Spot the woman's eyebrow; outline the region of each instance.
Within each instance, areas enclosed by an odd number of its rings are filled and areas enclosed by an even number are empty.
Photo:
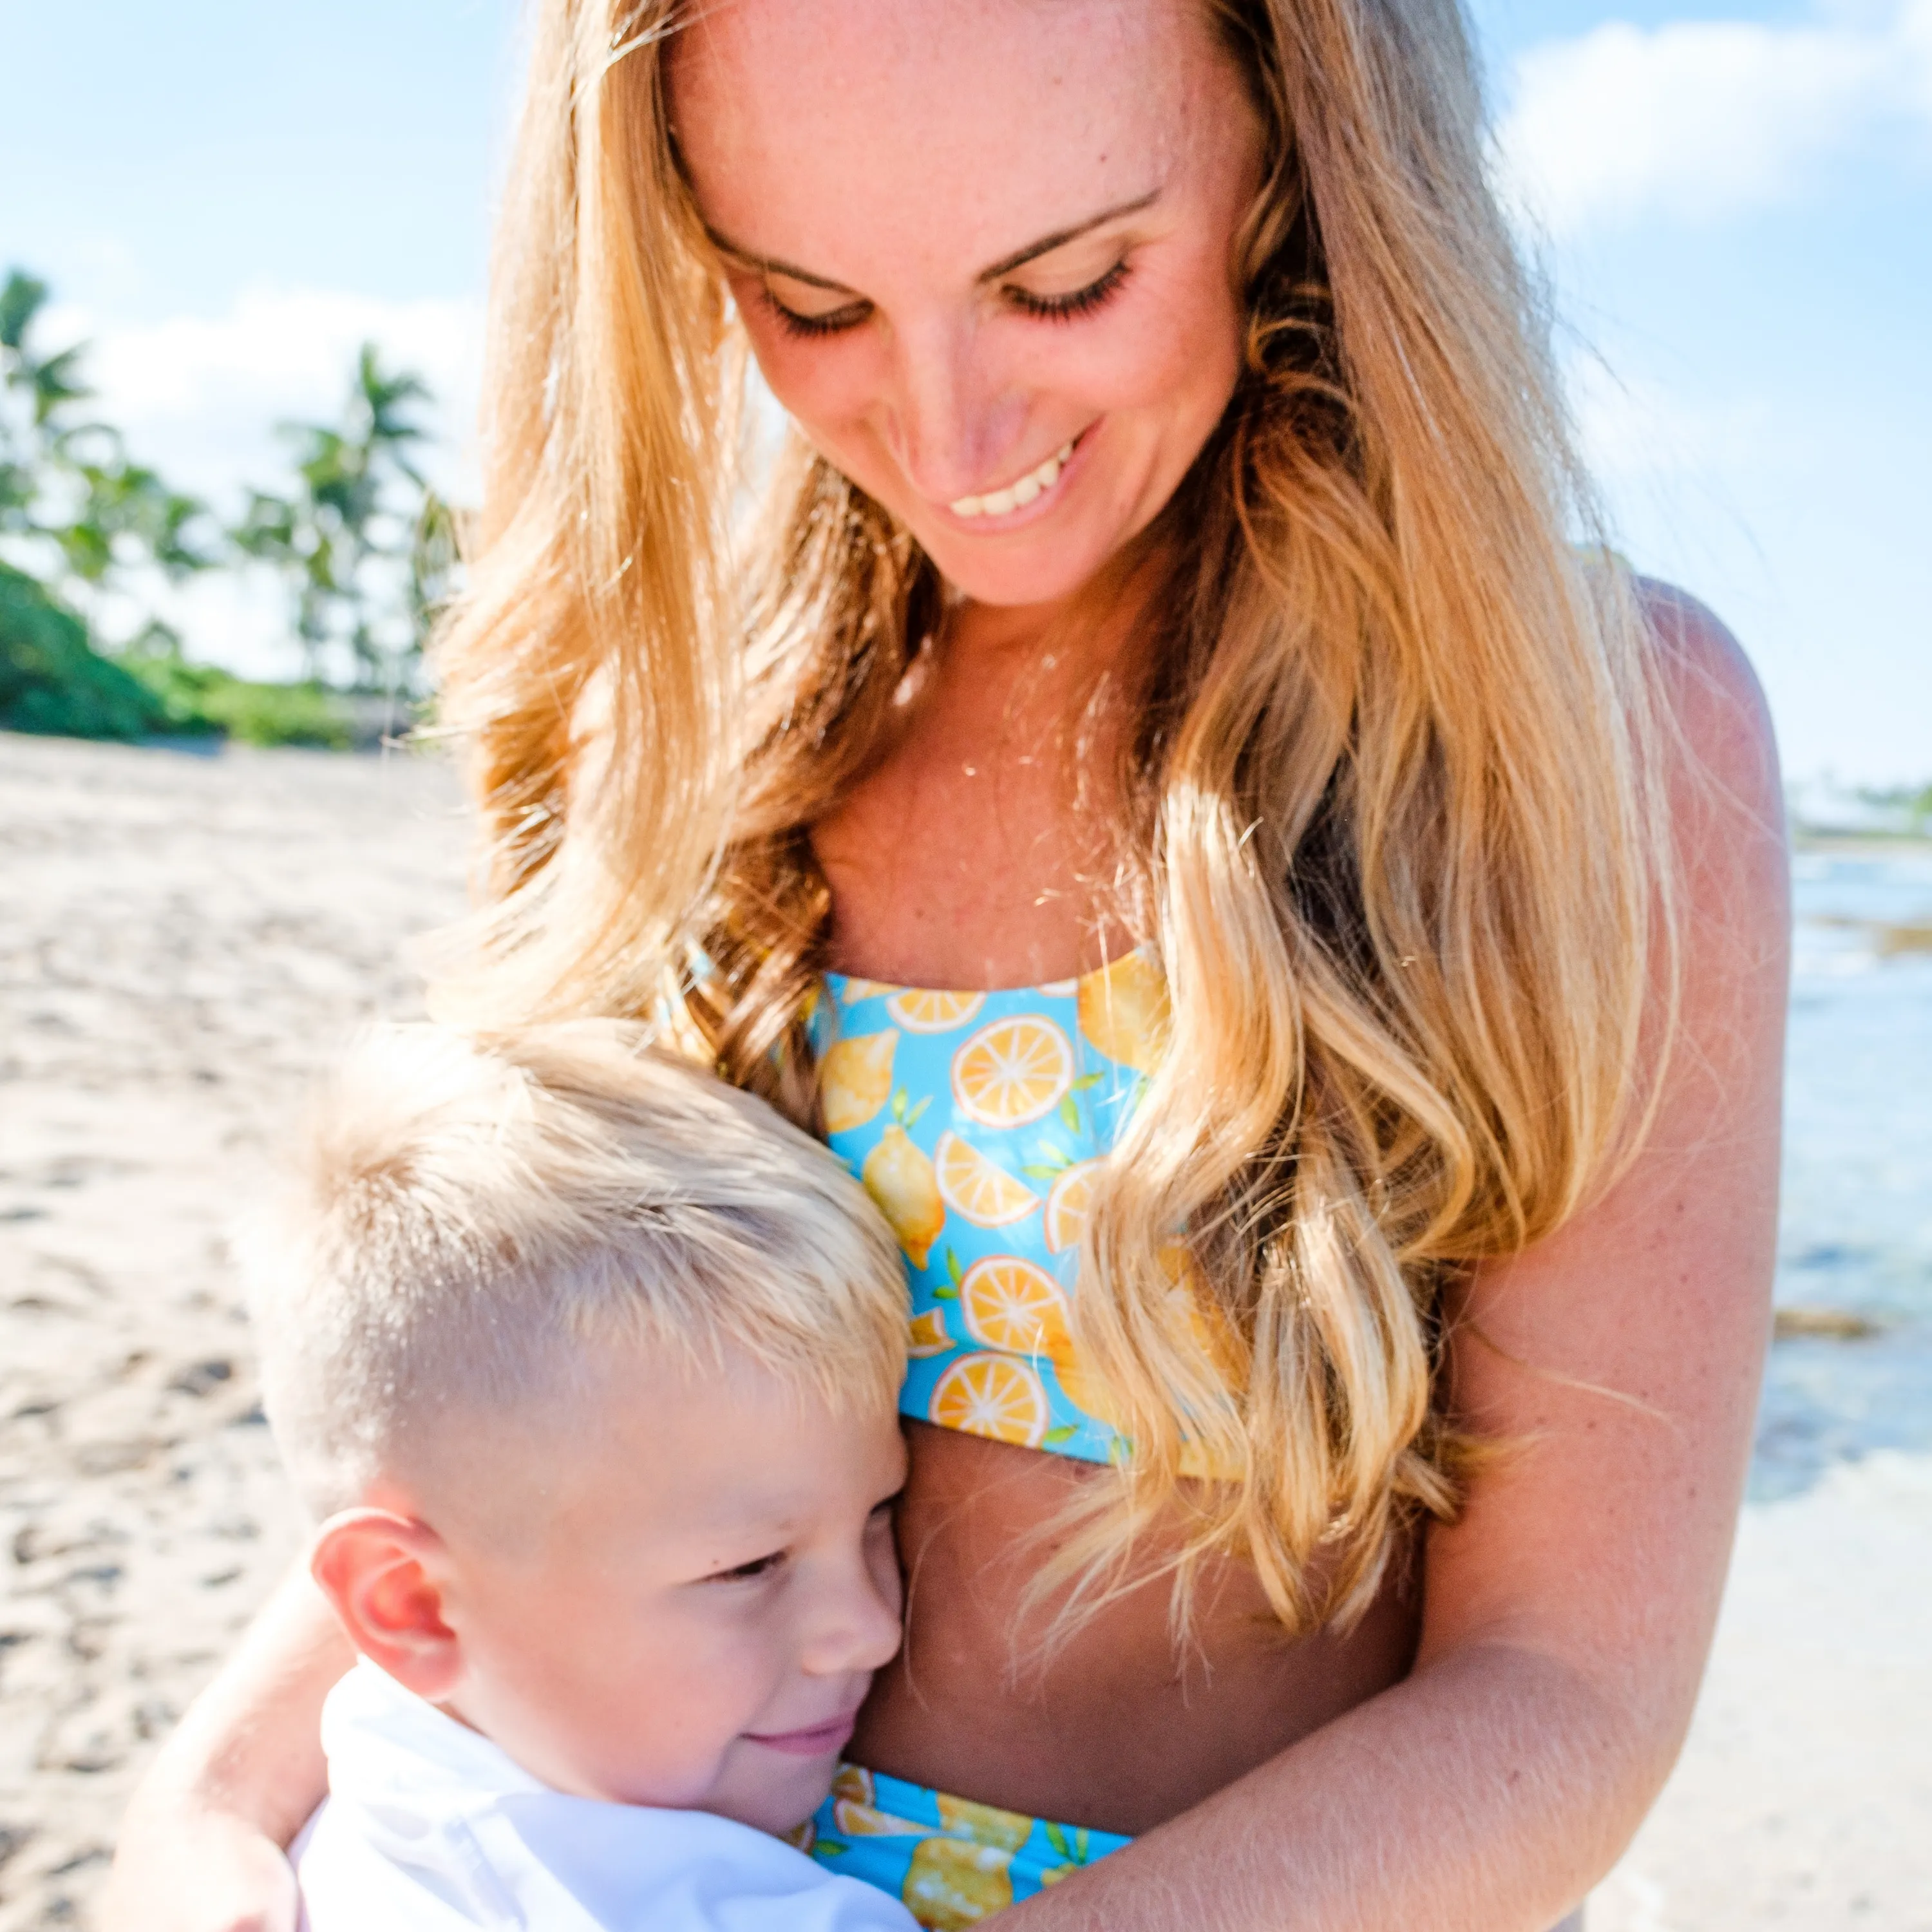
[[[1102,212],[1034,242],[983,269],[975,279],[982,283],[994,280],[1115,219],[1145,209],[1159,197],[1157,188],[1142,196]],[[735,243],[707,224],[705,232],[714,247],[722,254],[748,269],[766,275],[776,274],[822,290],[858,297],[858,292],[845,285],[777,258],[760,255]]]
[[[976,279],[982,282],[994,280],[1038,257],[1051,252],[1114,219],[1145,209],[1157,199],[1161,190],[1158,188],[1142,196],[1094,215],[1078,223],[1040,238],[985,268]]]

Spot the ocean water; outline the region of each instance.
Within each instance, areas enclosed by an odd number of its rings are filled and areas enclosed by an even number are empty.
[[[1793,1339],[1774,1343],[1766,1375],[1751,1477],[1752,1496],[1765,1500],[1802,1491],[1832,1464],[1885,1448],[1932,1452],[1932,850],[1852,854],[1801,853],[1794,861],[1796,945],[1787,1064],[1784,1163],[1777,1292],[1779,1305],[1846,1311],[1869,1322],[1873,1332],[1857,1340]]]

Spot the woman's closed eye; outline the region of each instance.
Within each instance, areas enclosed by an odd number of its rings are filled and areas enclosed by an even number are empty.
[[[1003,284],[999,292],[1008,307],[1022,315],[1034,319],[1066,322],[1094,312],[1110,299],[1126,280],[1130,266],[1124,256],[1089,283],[1064,292],[1044,292],[1016,284]],[[820,313],[805,313],[782,302],[767,281],[760,291],[770,313],[787,332],[800,338],[818,338],[844,332],[862,325],[873,313],[872,304],[861,298]]]
[[[1130,266],[1124,257],[1117,260],[1100,275],[1084,285],[1065,292],[1046,292],[1015,284],[1005,286],[1001,291],[1010,304],[1022,314],[1035,318],[1069,321],[1097,310],[1114,295],[1128,278]]]
[[[803,314],[781,302],[767,283],[761,290],[762,301],[785,332],[801,338],[815,338],[841,333],[857,326],[872,314],[872,304],[862,299],[848,302],[822,314]]]

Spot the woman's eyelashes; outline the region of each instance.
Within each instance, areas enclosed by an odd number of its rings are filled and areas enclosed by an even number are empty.
[[[1022,314],[1037,318],[1063,321],[1070,320],[1096,310],[1116,293],[1129,275],[1129,263],[1123,257],[1093,281],[1076,290],[1054,295],[1042,294],[1017,286],[1008,286],[1004,292],[1009,302]]]
[[[767,309],[785,332],[798,338],[817,338],[844,332],[865,320],[872,313],[871,304],[862,302],[852,303],[820,315],[806,315],[787,307],[766,286],[762,291],[762,299]]]
[[[1127,278],[1130,267],[1124,257],[1085,286],[1064,293],[1043,294],[1016,285],[1006,285],[1000,292],[1009,307],[1030,319],[1068,322],[1096,310],[1114,295]],[[800,339],[820,338],[848,332],[867,320],[873,313],[871,303],[857,301],[821,314],[808,315],[788,308],[766,286],[761,292],[764,304],[785,332]]]

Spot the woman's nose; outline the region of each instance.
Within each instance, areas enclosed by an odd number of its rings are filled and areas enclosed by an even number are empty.
[[[887,405],[887,446],[910,483],[928,501],[944,505],[998,482],[988,472],[1004,442],[1011,440],[1018,413],[989,362],[983,337],[969,320],[946,316],[895,329]]]

